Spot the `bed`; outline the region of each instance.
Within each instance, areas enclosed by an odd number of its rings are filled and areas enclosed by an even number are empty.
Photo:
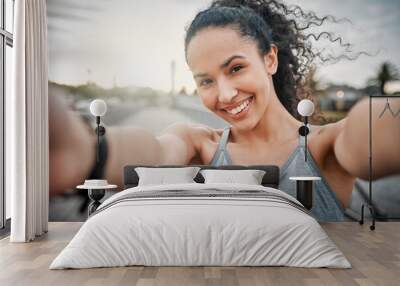
[[[203,171],[212,169],[229,170],[261,170],[265,172],[260,185],[229,183],[205,183],[203,176],[199,172],[192,183],[139,185],[138,167],[167,168],[179,168],[183,166],[134,166],[125,166],[124,173],[125,190],[114,195],[102,203],[94,214],[88,219],[75,236],[50,265],[50,269],[109,267],[136,265],[153,266],[276,266],[309,267],[350,268],[350,263],[323,230],[319,224],[297,200],[277,189],[279,181],[279,168],[275,166],[225,166],[216,168],[211,166],[196,166]]]

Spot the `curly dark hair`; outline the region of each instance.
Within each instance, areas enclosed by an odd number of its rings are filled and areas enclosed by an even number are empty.
[[[331,15],[320,17],[310,10],[306,12],[297,5],[288,6],[277,0],[214,0],[209,8],[198,13],[190,24],[186,31],[185,42],[185,53],[192,38],[201,30],[208,27],[223,27],[230,26],[235,29],[243,36],[252,39],[256,42],[261,55],[268,53],[273,43],[278,49],[278,70],[273,76],[273,83],[279,99],[285,108],[295,117],[299,118],[296,107],[299,100],[303,98],[310,98],[310,93],[307,87],[307,75],[317,59],[324,63],[337,61],[342,58],[353,59],[357,58],[361,53],[352,58],[345,53],[339,56],[330,55],[323,55],[322,51],[312,49],[311,39],[317,41],[323,38],[328,39],[331,43],[337,42],[346,52],[350,52],[351,44],[343,42],[342,37],[337,37],[332,33],[326,31],[315,34],[306,32],[311,26],[321,26],[327,21],[336,23],[350,20],[344,19],[337,19]]]

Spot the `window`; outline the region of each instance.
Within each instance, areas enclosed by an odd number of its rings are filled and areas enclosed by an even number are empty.
[[[6,220],[11,216],[10,207],[10,195],[5,188],[4,164],[5,146],[5,100],[6,94],[11,93],[11,84],[12,56],[13,37],[14,5],[14,0],[0,0],[0,61],[1,65],[0,70],[0,228],[4,228],[6,224]]]

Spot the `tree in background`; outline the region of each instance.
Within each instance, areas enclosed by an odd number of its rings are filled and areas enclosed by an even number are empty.
[[[320,80],[317,76],[317,69],[315,65],[312,65],[309,70],[305,78],[305,83],[303,87],[303,91],[306,95],[305,97],[310,99],[314,102],[315,106],[315,111],[310,119],[311,123],[316,124],[324,124],[329,123],[327,119],[324,115],[321,106],[321,101],[324,101],[326,96]]]
[[[389,81],[396,80],[400,79],[399,74],[399,72],[396,66],[392,63],[388,62],[383,62],[385,63],[382,63],[378,70],[378,71],[377,75],[373,78],[369,79],[367,85],[368,85],[366,89],[373,89],[374,87],[379,89],[380,94],[385,95],[386,93],[384,89],[385,84]]]
[[[320,94],[321,90],[321,85],[320,81],[316,77],[317,72],[317,68],[315,66],[311,66],[311,67],[305,78],[306,84],[308,89],[311,94],[312,95],[317,96]]]

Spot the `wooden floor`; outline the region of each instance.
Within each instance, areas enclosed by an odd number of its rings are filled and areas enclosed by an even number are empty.
[[[144,286],[157,285],[177,286],[182,285],[225,285],[229,286],[240,285],[347,285],[400,285],[400,222],[379,222],[375,231],[370,231],[367,225],[361,226],[354,222],[323,224],[323,227],[344,253],[354,267],[348,270],[334,269],[312,269],[281,267],[129,267],[76,270],[48,270],[50,263],[74,235],[80,227],[82,223],[50,223],[48,234],[31,243],[23,244],[10,244],[8,237],[0,241],[0,286],[35,285],[130,285]]]

